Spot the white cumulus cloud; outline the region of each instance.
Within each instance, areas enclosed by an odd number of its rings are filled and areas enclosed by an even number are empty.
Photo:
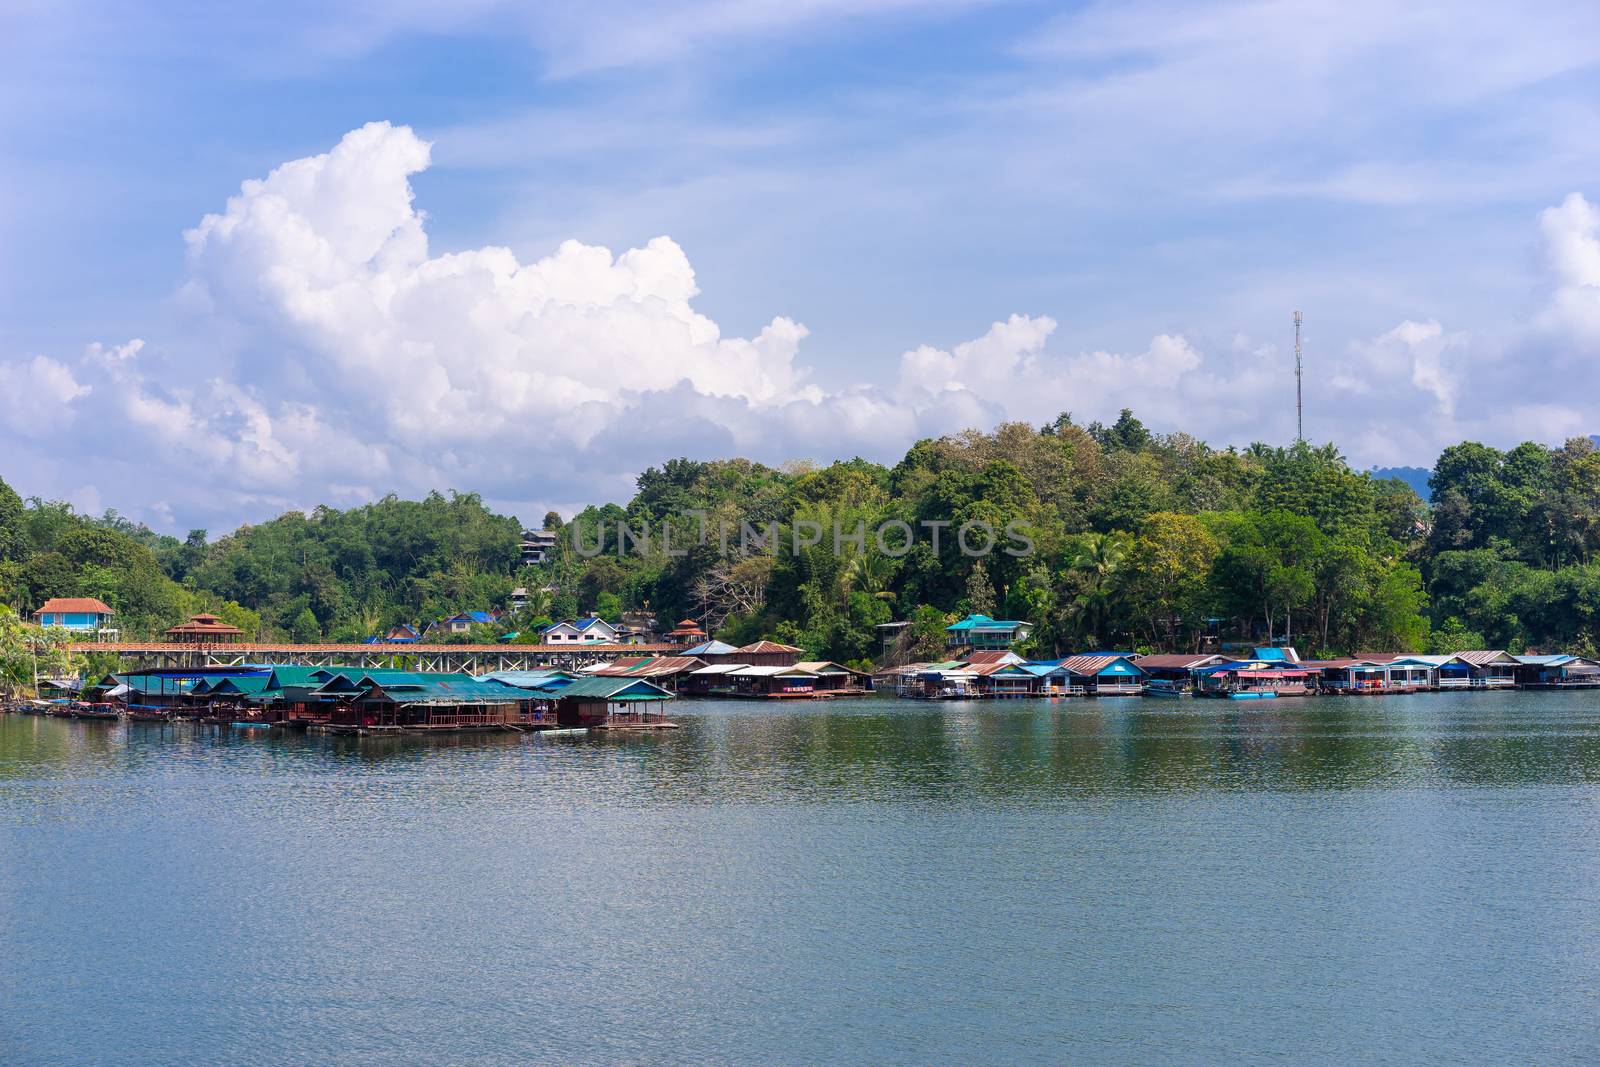
[[[1055,318],[1016,313],[949,347],[922,345],[861,368],[858,381],[816,380],[799,358],[808,329],[780,313],[749,337],[729,336],[694,304],[700,290],[686,252],[665,235],[620,253],[570,240],[526,263],[507,247],[434,250],[410,180],[430,164],[430,146],[409,128],[376,122],[348,133],[330,152],[282,164],[187,231],[187,274],[178,300],[187,327],[169,338],[89,345],[74,362],[33,354],[0,362],[0,444],[41,482],[154,521],[226,525],[289,507],[356,504],[391,491],[474,490],[529,517],[545,507],[627,497],[638,470],[676,455],[895,459],[914,439],[1015,418],[1041,424],[1068,410],[1080,421],[1111,418],[1128,406],[1157,429],[1185,429],[1221,445],[1293,437],[1293,363],[1281,348],[1239,336],[1210,354],[1182,333],[1162,332],[1129,351],[1064,351]],[[1337,440],[1358,462],[1425,463],[1441,445],[1471,434],[1495,441],[1584,430],[1581,387],[1595,378],[1584,360],[1570,389],[1539,397],[1517,392],[1507,377],[1535,343],[1587,352],[1600,337],[1600,213],[1577,193],[1540,217],[1551,266],[1551,294],[1534,330],[1492,344],[1421,317],[1345,347],[1314,347],[1308,384],[1308,437]],[[44,448],[27,433],[43,410],[74,431],[65,445]]]

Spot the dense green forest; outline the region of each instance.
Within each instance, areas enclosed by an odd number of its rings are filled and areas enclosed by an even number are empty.
[[[878,623],[910,619],[908,654],[935,654],[946,616],[971,610],[1035,623],[1031,651],[1040,656],[1098,647],[1193,649],[1205,638],[1293,641],[1305,653],[1493,647],[1595,649],[1600,620],[1600,453],[1586,437],[1552,448],[1527,442],[1506,453],[1474,442],[1449,447],[1436,462],[1427,503],[1403,483],[1353,471],[1332,445],[1214,449],[1182,433],[1154,434],[1128,411],[1113,424],[1079,426],[1066,414],[1042,429],[1018,423],[919,442],[892,468],[855,458],[826,466],[678,459],[642,473],[631,502],[589,507],[565,523],[552,512],[541,525],[560,531],[556,552],[543,566],[519,568],[521,521],[493,513],[472,493],[385,500],[349,510],[295,511],[214,540],[198,529],[180,541],[118,517],[80,515],[64,504],[20,498],[0,481],[0,600],[26,613],[50,596],[93,595],[113,605],[126,634],[154,633],[198,610],[210,610],[261,637],[351,640],[462,610],[505,607],[515,586],[530,590],[528,605],[478,640],[589,610],[613,618],[628,609],[653,609],[665,622],[689,615],[730,641],[773,636],[842,662],[867,660],[879,652]],[[952,531],[971,523],[1024,532],[1032,552],[973,557],[958,551]],[[881,546],[872,534],[889,523],[947,531],[938,551],[925,536]]]

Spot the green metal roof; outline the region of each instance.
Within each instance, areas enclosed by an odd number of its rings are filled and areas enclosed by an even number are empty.
[[[614,701],[659,700],[671,699],[672,693],[643,679],[622,677],[590,677],[575,681],[555,693],[558,699],[579,698]]]
[[[375,693],[381,693],[384,699],[399,704],[510,704],[527,697],[523,692],[505,684],[494,682],[483,682],[455,675],[430,675],[417,680],[407,679],[388,679],[367,690],[359,700],[365,700]]]
[[[212,685],[208,691],[209,694],[223,693],[228,694],[251,694],[261,692],[268,688],[269,677],[264,676],[225,677]]]
[[[273,686],[279,688],[291,686],[314,688],[324,680],[323,673],[328,668],[322,668],[294,665],[279,665],[273,667],[271,677]]]

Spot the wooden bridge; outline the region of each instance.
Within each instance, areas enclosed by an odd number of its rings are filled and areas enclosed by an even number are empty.
[[[623,655],[656,655],[677,652],[680,646],[663,644],[480,645],[458,644],[328,644],[248,643],[208,645],[146,641],[80,642],[72,644],[73,653],[117,656],[120,669],[192,669],[254,665],[342,666],[375,668],[390,667],[421,671],[467,671],[473,673],[553,667],[574,668]]]

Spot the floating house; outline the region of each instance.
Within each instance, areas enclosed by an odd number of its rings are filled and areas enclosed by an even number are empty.
[[[200,720],[218,722],[246,721],[273,722],[283,718],[281,693],[270,691],[270,675],[257,675],[227,676],[220,679],[203,681],[196,685],[190,696],[191,703],[196,707]]]
[[[1153,655],[1140,657],[1136,663],[1144,674],[1146,691],[1159,695],[1185,695],[1193,689],[1196,673],[1200,670],[1226,662],[1226,657],[1215,654],[1179,654],[1175,655]]]
[[[708,664],[689,673],[680,687],[681,691],[698,696],[729,696],[736,695],[736,686],[731,676],[732,672],[741,668],[744,664],[723,662]]]
[[[1144,691],[1145,671],[1126,653],[1097,653],[1069,657],[1057,663],[1057,671],[1065,673],[1071,687],[1078,688],[1084,695],[1099,696],[1137,695]]]
[[[436,675],[419,673],[381,679],[363,678],[358,695],[333,707],[326,724],[362,732],[509,729],[518,725],[521,715],[519,691],[499,683],[481,682],[466,675]]]
[[[801,661],[795,666],[816,675],[814,688],[818,695],[837,696],[863,694],[871,691],[874,682],[871,675],[831,661]]]
[[[971,614],[966,618],[946,627],[947,646],[953,648],[970,647],[975,650],[994,649],[1006,649],[1026,639],[1031,634],[1031,625],[1025,622],[1008,620],[997,620],[981,614]]]
[[[818,694],[819,674],[793,665],[768,664],[756,665],[744,663],[715,663],[689,672],[683,680],[683,691],[700,695],[713,696],[784,699],[809,698]]]
[[[42,627],[60,627],[76,635],[97,634],[108,629],[115,612],[101,600],[91,597],[62,597],[48,599],[34,614],[35,621]]]
[[[1255,699],[1305,695],[1311,692],[1319,673],[1316,669],[1283,657],[1272,659],[1256,659],[1226,662],[1203,668],[1196,672],[1196,696],[1236,699]]]
[[[1318,688],[1324,693],[1350,695],[1368,695],[1421,691],[1432,687],[1432,668],[1426,664],[1413,662],[1397,657],[1386,662],[1379,659],[1362,657],[1310,662],[1304,665],[1318,670]]]
[[[149,669],[108,675],[96,684],[85,687],[86,694],[95,693],[120,701],[130,710],[166,710],[187,711],[204,704],[206,694],[224,679],[257,677],[266,678],[270,673],[270,668],[242,666],[238,667],[211,667],[203,669],[173,668]]]
[[[1515,685],[1515,671],[1519,665],[1518,660],[1503,650],[1481,650],[1456,653],[1453,659],[1463,662],[1470,668],[1471,687],[1484,689],[1509,688]]]
[[[1039,685],[1039,677],[1020,662],[997,662],[969,663],[966,670],[972,675],[971,684],[978,696],[994,698],[1013,698],[1034,696]]]
[[[1600,661],[1591,658],[1566,655],[1523,655],[1515,657],[1518,664],[1513,673],[1517,685],[1522,688],[1535,689],[1579,689],[1600,687]]]
[[[913,675],[911,682],[901,689],[900,696],[916,699],[937,700],[978,698],[984,694],[977,684],[977,673],[961,661],[951,661],[925,665]]]
[[[674,728],[665,718],[665,703],[673,695],[646,679],[590,677],[574,681],[560,691],[555,700],[557,725],[564,728],[621,729]]]
[[[491,672],[476,676],[479,681],[504,685],[519,690],[519,724],[530,729],[548,728],[556,725],[555,700],[562,690],[584,676],[575,672],[551,668],[528,670],[508,670]]]
[[[883,668],[873,674],[873,685],[875,690],[885,692],[893,692],[899,695],[906,695],[907,691],[916,685],[916,677],[918,673],[930,667],[929,663],[919,662]]]

